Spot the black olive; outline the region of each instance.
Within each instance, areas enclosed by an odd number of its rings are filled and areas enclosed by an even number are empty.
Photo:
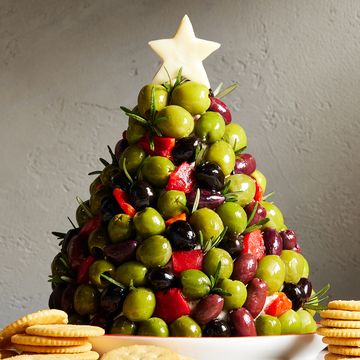
[[[185,161],[189,163],[194,162],[195,158],[196,148],[199,143],[199,139],[198,139],[194,137],[185,137],[176,141],[176,143],[172,151],[172,153],[173,161],[175,165],[179,165]]]
[[[175,222],[168,227],[168,238],[174,250],[189,250],[194,249],[197,244],[196,234],[195,233],[191,226],[187,221],[180,220]]]
[[[150,271],[147,275],[147,279],[151,286],[154,290],[164,290],[171,287],[174,283],[175,279],[175,275],[168,269],[158,267],[151,270]]]
[[[229,324],[225,321],[223,320],[215,319],[211,321],[205,326],[205,327],[203,331],[203,336],[208,337],[229,337],[231,336],[231,332]]]
[[[102,310],[109,314],[112,314],[117,312],[121,310],[122,306],[123,303],[127,294],[127,290],[124,288],[119,287],[114,285],[110,285],[101,293],[100,300],[100,306]]]
[[[201,164],[195,168],[195,174],[199,184],[199,186],[213,190],[221,190],[224,186],[225,176],[219,165],[210,162],[206,162]]]
[[[135,210],[141,210],[147,207],[151,206],[155,199],[155,192],[152,186],[148,183],[144,181],[137,181],[131,186],[129,194],[129,200],[132,205],[137,209]]]

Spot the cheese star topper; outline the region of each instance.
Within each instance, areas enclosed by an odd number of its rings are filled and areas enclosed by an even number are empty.
[[[149,42],[150,47],[161,57],[163,63],[154,78],[152,82],[156,84],[162,84],[169,80],[168,72],[171,79],[175,79],[180,68],[182,68],[182,75],[186,78],[203,84],[210,88],[210,84],[205,70],[202,61],[220,47],[220,43],[199,39],[195,36],[193,28],[189,18],[186,14],[182,20],[173,38],[157,40]]]

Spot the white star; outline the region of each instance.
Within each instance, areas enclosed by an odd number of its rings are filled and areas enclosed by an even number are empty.
[[[169,39],[163,39],[149,42],[150,47],[160,56],[163,62],[158,72],[154,77],[152,82],[156,84],[161,84],[169,81],[168,72],[172,80],[175,79],[180,68],[182,68],[182,75],[186,78],[203,84],[210,87],[210,84],[205,70],[202,61],[221,46],[219,43],[196,38],[192,25],[188,16],[185,14],[173,38]]]

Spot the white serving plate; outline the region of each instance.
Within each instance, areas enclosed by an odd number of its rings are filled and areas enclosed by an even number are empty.
[[[154,337],[111,335],[107,335],[91,339],[94,350],[102,354],[121,346],[140,344],[164,346],[182,355],[189,356],[196,360],[272,360],[314,360],[318,355],[326,346],[322,341],[322,336],[315,334],[303,334],[301,335],[265,336],[249,337],[209,338]]]

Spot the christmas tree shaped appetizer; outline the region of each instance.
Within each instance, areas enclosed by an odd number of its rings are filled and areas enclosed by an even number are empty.
[[[133,109],[121,108],[129,118],[128,127],[113,150],[109,147],[112,162],[100,159],[105,168],[90,175],[99,174],[90,185],[90,199],[83,202],[80,198],[76,216],[77,225],[66,233],[54,233],[61,241],[61,250],[52,262],[50,279],[54,285],[48,306],[66,311],[71,322],[98,325],[115,334],[166,336],[239,336],[311,333],[316,327],[313,316],[326,289],[314,294],[309,277],[309,266],[301,251],[294,232],[286,227],[282,213],[276,205],[266,200],[266,177],[257,169],[255,158],[244,151],[247,145],[246,133],[240,125],[232,122],[231,112],[221,98],[234,88],[211,90],[202,61],[221,45],[217,43],[196,38],[190,20],[185,16],[173,38],[149,42],[151,47],[164,61],[152,83],[144,86],[138,94],[137,104]]]

